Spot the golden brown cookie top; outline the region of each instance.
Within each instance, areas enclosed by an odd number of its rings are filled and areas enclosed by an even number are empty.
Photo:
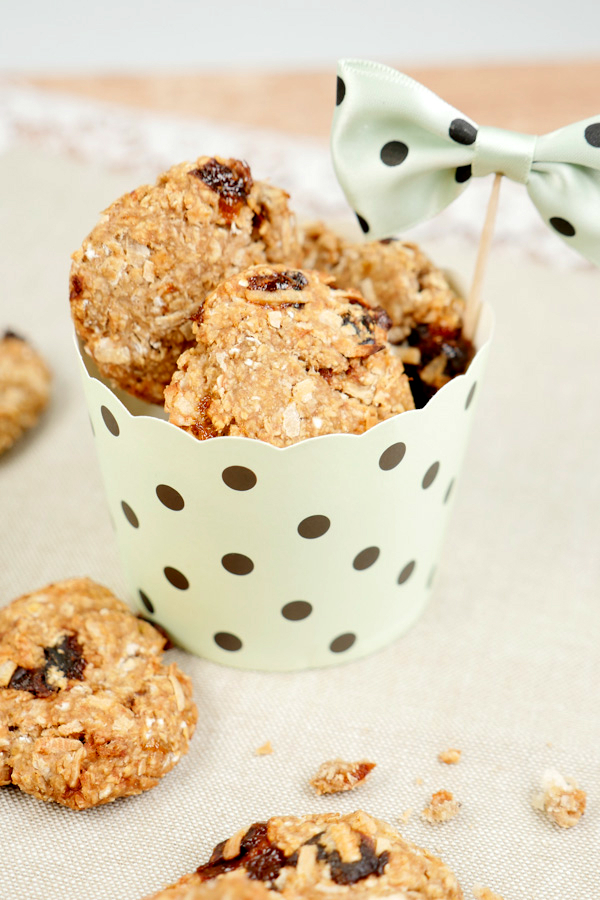
[[[298,817],[275,817],[242,830],[228,840],[217,845],[208,863],[165,890],[154,895],[148,900],[247,900],[265,900],[268,893],[276,893],[289,900],[348,896],[356,899],[391,896],[428,900],[462,900],[463,894],[455,876],[443,862],[428,852],[406,841],[389,824],[358,811],[347,815],[327,814]],[[254,882],[258,882],[263,890],[249,887]]]
[[[102,373],[124,389],[150,402],[161,403],[164,385],[169,382],[180,353],[192,342],[191,319],[208,294],[221,280],[250,265],[263,261],[296,260],[300,254],[294,219],[287,204],[288,195],[280,189],[252,178],[249,167],[240,160],[203,156],[192,162],[180,163],[158,177],[156,184],[142,186],[118,199],[104,213],[99,222],[74,255],[70,283],[71,309],[77,332]]]
[[[84,577],[56,583],[19,598],[0,611],[0,784],[16,783],[23,791],[79,809],[151,788],[186,753],[198,714],[191,698],[191,681],[174,665],[162,665],[163,635],[135,615],[107,589]]]
[[[182,355],[170,386],[165,390],[165,406],[172,422],[202,439],[225,434],[257,438],[281,447],[309,437],[337,432],[358,434],[387,417],[414,407],[401,361],[392,355],[385,339],[390,320],[382,309],[366,302],[356,290],[339,290],[326,275],[285,266],[262,265],[250,268],[222,282],[205,302],[194,323],[198,345]]]
[[[34,425],[40,414],[47,404],[50,394],[51,375],[47,365],[37,351],[23,338],[8,330],[0,339],[0,454],[6,450],[28,429]]]
[[[401,341],[419,324],[434,325],[447,331],[453,331],[461,327],[464,302],[455,292],[445,275],[416,244],[390,239],[375,241],[352,242],[340,236],[318,221],[307,225],[303,228],[302,243],[303,265],[330,273],[341,287],[359,289],[369,301],[381,305],[390,316],[394,328],[392,336],[394,341]]]

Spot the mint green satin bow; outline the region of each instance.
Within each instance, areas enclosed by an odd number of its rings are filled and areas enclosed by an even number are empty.
[[[375,238],[388,237],[438,213],[463,191],[471,177],[499,173],[526,186],[530,197],[546,224],[583,256],[600,266],[600,115],[538,137],[491,127],[479,126],[416,81],[386,65],[360,60],[343,60],[339,63],[337,103],[332,129],[332,152],[335,172],[364,232]]]

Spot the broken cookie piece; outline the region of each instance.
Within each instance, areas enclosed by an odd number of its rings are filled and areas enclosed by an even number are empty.
[[[310,780],[310,784],[315,788],[318,794],[332,794],[351,790],[363,783],[375,767],[376,763],[365,760],[350,763],[338,758],[322,764],[314,777]]]
[[[459,763],[461,758],[462,751],[458,749],[454,748],[450,748],[449,750],[441,751],[438,755],[438,760],[443,763],[447,765],[454,765]]]
[[[427,821],[433,824],[447,822],[456,816],[460,808],[460,804],[453,796],[451,792],[444,790],[440,790],[432,795],[429,805],[422,811],[422,817]]]
[[[564,777],[555,770],[549,769],[544,772],[540,791],[533,796],[533,804],[534,808],[544,811],[548,818],[564,829],[575,826],[585,811],[586,805],[586,794],[573,779]]]

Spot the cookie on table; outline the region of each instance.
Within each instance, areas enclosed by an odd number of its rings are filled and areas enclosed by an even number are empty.
[[[20,438],[23,433],[34,425],[47,404],[50,394],[51,375],[47,365],[38,353],[22,338],[8,330],[0,339],[0,454],[7,450]]]
[[[103,375],[127,391],[147,401],[162,404],[164,388],[174,372],[178,356],[193,342],[190,320],[208,294],[223,279],[248,266],[262,262],[299,261],[299,247],[294,218],[287,205],[288,196],[283,190],[252,178],[249,167],[239,160],[206,157],[176,165],[160,176],[155,185],[140,187],[113,203],[73,257],[70,284],[71,310],[77,333]]]
[[[84,577],[59,582],[19,598],[0,610],[0,785],[15,784],[24,792],[79,810],[153,788],[187,750],[197,719],[190,679],[173,664],[166,666],[161,660],[165,638],[148,623],[134,616],[109,590]]]
[[[463,900],[464,896],[455,876],[443,862],[427,851],[406,841],[388,824],[361,811],[345,815],[333,814],[275,817],[244,829],[216,846],[208,863],[146,900],[272,900],[278,896],[288,900],[337,897],[358,900],[369,897],[391,897],[415,900]]]
[[[390,416],[413,408],[413,400],[401,360],[393,355],[386,341],[389,319],[383,310],[366,302],[357,291],[338,289],[329,285],[327,275],[280,266],[263,265],[250,268],[220,284],[206,300],[194,325],[199,343],[181,356],[171,384],[165,391],[165,406],[171,422],[201,439],[222,435],[235,435],[261,439],[281,448],[307,438],[338,432],[358,434]]]
[[[443,272],[414,244],[391,239],[353,243],[341,237],[318,221],[303,228],[302,244],[303,266],[330,273],[341,288],[356,288],[370,301],[383,307],[392,320],[394,341],[399,342],[406,338],[417,325],[428,325],[452,334],[461,328],[464,302],[453,290]]]

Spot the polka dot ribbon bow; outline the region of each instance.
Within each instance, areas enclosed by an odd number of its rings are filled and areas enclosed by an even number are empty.
[[[390,67],[362,60],[342,60],[338,69],[337,105],[332,126],[332,154],[337,177],[358,218],[362,230],[375,238],[387,237],[431,217],[447,206],[463,191],[471,177],[499,173],[526,186],[531,199],[544,221],[580,254],[600,266],[600,116],[576,123],[540,137],[492,127],[479,127],[424,86]]]

